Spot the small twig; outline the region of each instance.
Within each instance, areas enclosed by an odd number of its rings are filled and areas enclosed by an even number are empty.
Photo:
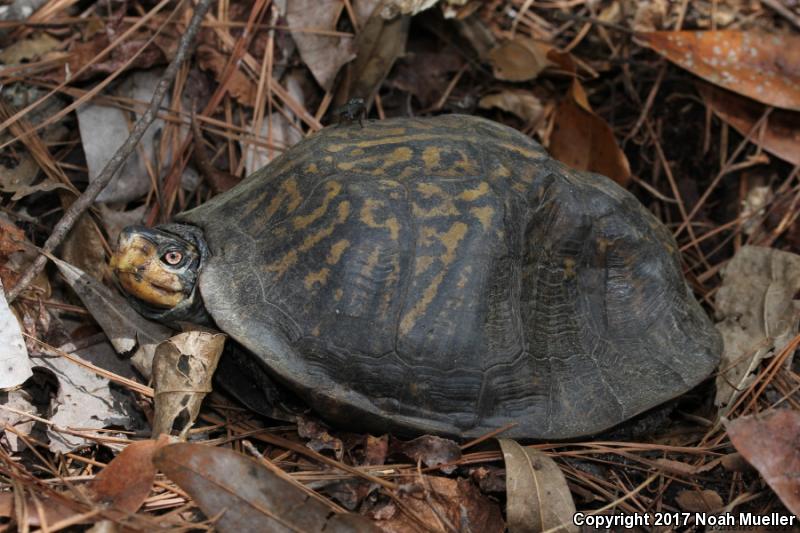
[[[800,28],[800,17],[791,10],[780,0],[763,0],[761,1],[786,19],[793,24],[798,28]]]
[[[199,0],[186,31],[181,37],[176,54],[159,81],[147,110],[140,116],[126,141],[115,153],[97,177],[65,212],[42,248],[46,252],[52,252],[64,239],[80,216],[92,205],[98,195],[108,184],[134,150],[148,128],[154,121],[162,102],[182,63],[189,54],[189,50],[205,14],[210,6],[212,0]],[[8,301],[12,302],[33,280],[43,269],[47,260],[45,255],[40,254],[31,266],[26,270],[17,283],[8,293]]]

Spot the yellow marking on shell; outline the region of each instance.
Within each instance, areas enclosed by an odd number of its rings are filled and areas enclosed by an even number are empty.
[[[505,178],[510,176],[511,174],[510,170],[506,167],[501,164],[496,167],[491,171],[490,176],[493,178]]]
[[[469,281],[469,276],[472,271],[472,267],[468,265],[459,273],[459,279],[456,286],[460,289],[464,289]]]
[[[306,167],[305,172],[309,174],[315,174],[319,172],[318,166],[314,163],[311,163]]]
[[[336,226],[344,222],[349,215],[350,209],[350,203],[347,201],[342,201],[337,207],[337,215],[333,222],[329,225],[320,229],[319,231],[306,237],[300,247],[300,251],[304,252],[309,250],[323,239],[331,235],[333,232]]]
[[[481,182],[476,189],[469,189],[464,191],[459,195],[459,199],[471,202],[476,200],[484,196],[488,193],[490,189],[488,183],[485,182]]]
[[[321,204],[309,214],[295,217],[292,222],[295,229],[304,229],[321,217],[326,213],[331,202],[342,190],[341,184],[335,181],[328,181],[326,185],[327,190]]]
[[[512,186],[512,189],[522,194],[523,194],[527,193],[529,188],[523,183],[519,182],[515,182]]]
[[[356,156],[363,155],[365,152],[363,148],[354,148],[350,153],[351,156]]]
[[[428,141],[435,140],[439,141],[443,139],[457,141],[467,141],[468,139],[463,136],[445,136],[433,134],[423,134],[405,135],[405,130],[394,132],[387,130],[387,133],[391,136],[375,138],[362,141],[338,144],[332,144],[325,147],[325,151],[336,153],[346,149],[361,148],[365,149],[394,144],[407,144],[419,141]]]
[[[336,242],[331,248],[326,258],[326,263],[333,265],[337,264],[341,258],[344,252],[350,245],[350,240],[343,239]]]
[[[425,199],[430,198],[434,196],[444,196],[444,190],[436,184],[424,182],[416,184],[416,189]]]
[[[385,221],[380,223],[375,220],[375,215],[373,211],[377,209],[382,209],[386,206],[383,201],[372,199],[366,199],[360,213],[360,221],[370,228],[383,228],[388,229],[392,240],[397,240],[399,236],[400,225],[396,217],[392,216],[387,217]]]
[[[338,302],[339,301],[340,301],[343,295],[343,291],[341,288],[337,288],[334,292],[334,300]]]
[[[488,205],[483,207],[473,207],[470,209],[470,213],[477,218],[480,222],[484,230],[486,231],[490,229],[492,220],[494,213],[494,209]]]
[[[290,177],[282,182],[276,193],[272,198],[266,208],[266,219],[272,218],[281,206],[285,203],[285,207],[287,214],[292,212],[301,204],[302,199],[298,190],[297,183],[294,177]],[[243,218],[262,206],[267,197],[268,192],[264,192],[246,204],[243,211]]]
[[[547,156],[541,152],[525,148],[517,144],[499,143],[497,146],[502,149],[517,153],[527,158],[534,160],[538,160],[545,159]]]
[[[571,279],[575,277],[576,273],[575,267],[577,262],[572,258],[564,258],[564,279]]]
[[[438,147],[434,146],[429,146],[424,149],[422,157],[425,167],[429,170],[436,167],[440,164],[441,158],[441,151]]]
[[[299,254],[306,252],[312,248],[321,241],[332,234],[337,226],[345,221],[349,215],[350,209],[350,205],[348,201],[343,201],[337,205],[337,216],[330,224],[311,234],[307,235],[297,250],[291,250],[280,259],[263,267],[265,272],[271,272],[276,274],[276,280],[280,279],[291,267],[297,263]]]
[[[365,262],[361,270],[361,275],[367,279],[371,279],[373,269],[377,265],[380,258],[380,247],[375,247],[370,253],[367,257]]]
[[[415,202],[412,202],[412,212],[414,216],[421,219],[438,217],[442,216],[457,217],[459,213],[451,199],[447,198],[442,203],[426,209],[420,206]]]
[[[399,327],[400,334],[408,334],[411,330],[419,317],[423,315],[437,294],[440,285],[448,271],[448,266],[455,260],[457,247],[466,234],[468,227],[464,222],[455,222],[446,233],[437,234],[439,240],[446,250],[440,257],[442,263],[442,267],[434,277],[431,282],[423,291],[422,296],[406,314],[402,317]]]
[[[399,255],[395,254],[391,256],[391,272],[387,275],[380,310],[382,315],[385,315],[391,307],[396,297],[395,290],[396,285],[399,280],[399,274],[400,268]]]
[[[413,153],[409,147],[403,146],[397,148],[389,154],[377,154],[349,161],[341,161],[337,166],[340,170],[347,171],[377,163],[383,163],[378,167],[370,171],[375,175],[384,175],[387,169],[395,165],[406,162],[411,160]]]
[[[323,268],[315,272],[311,272],[306,275],[304,279],[304,285],[307,290],[311,290],[315,284],[319,284],[320,286],[324,286],[331,271],[327,267],[323,267]]]
[[[433,263],[436,258],[429,256],[417,256],[415,259],[415,277],[423,273],[428,270]]]

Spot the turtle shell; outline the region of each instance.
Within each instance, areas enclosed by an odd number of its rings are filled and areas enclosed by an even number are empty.
[[[675,242],[665,227],[630,194],[602,175],[574,171],[551,159],[537,143],[510,128],[476,117],[451,115],[432,118],[404,118],[327,128],[300,143],[229,191],[177,218],[203,229],[211,255],[198,277],[202,299],[219,327],[255,354],[271,373],[303,396],[324,418],[373,431],[425,432],[472,438],[514,422],[506,436],[536,438],[568,438],[599,432],[686,391],[708,376],[718,363],[722,340],[684,282]]]

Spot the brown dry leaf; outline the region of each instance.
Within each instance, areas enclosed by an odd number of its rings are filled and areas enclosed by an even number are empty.
[[[160,324],[147,320],[134,310],[126,300],[117,292],[110,289],[78,268],[56,258],[52,258],[65,280],[79,297],[106,334],[117,352],[124,355],[133,354],[132,361],[137,370],[149,379],[152,371],[152,361],[156,345],[171,335],[171,330]]]
[[[141,506],[150,493],[156,474],[156,469],[152,460],[155,453],[164,446],[169,444],[169,438],[165,435],[157,440],[149,440],[134,442],[125,447],[90,483],[89,488],[93,495],[93,500],[106,506],[127,513],[135,513]]]
[[[76,222],[61,245],[61,256],[63,260],[79,268],[96,279],[102,281],[107,270],[105,250],[99,229],[89,214],[83,214]],[[64,193],[60,195],[62,207],[65,209],[69,207],[75,199],[71,193]]]
[[[617,143],[612,130],[606,122],[592,111],[585,93],[579,81],[575,79],[568,94],[558,105],[555,112],[553,131],[550,137],[548,149],[552,156],[573,168],[602,174],[612,179],[624,187],[629,183],[631,175],[629,163],[626,156]]]
[[[416,462],[420,461],[428,467],[433,467],[458,461],[462,456],[461,450],[457,443],[451,440],[431,435],[424,435],[420,437],[406,442],[394,440],[392,444],[392,451],[401,453],[412,459]],[[446,473],[450,473],[455,470],[456,466],[451,466],[440,469]]]
[[[722,270],[722,283],[715,297],[715,303],[719,320],[717,327],[722,334],[724,346],[720,368],[716,381],[717,390],[715,403],[722,407],[722,415],[749,386],[755,378],[754,374],[762,360],[780,352],[797,335],[800,316],[800,303],[794,297],[800,290],[800,256],[791,253],[763,247],[743,246]]]
[[[456,480],[442,477],[430,476],[423,476],[421,486],[415,486],[416,490],[412,492],[408,490],[398,493],[403,506],[424,522],[426,531],[438,532],[467,531],[486,533],[500,532],[504,531],[504,525],[499,506],[481,493],[473,483],[466,479],[460,478]],[[377,525],[386,533],[416,533],[420,531],[420,525],[416,520],[391,503],[375,512]],[[447,520],[448,524],[444,524],[442,520]]]
[[[800,442],[800,413],[790,409],[774,409],[751,416],[737,418],[727,423],[726,428],[732,443],[748,462],[756,468],[790,512],[800,516],[800,448],[797,443]]]
[[[698,468],[694,465],[679,461],[661,458],[657,458],[654,462],[662,471],[681,476],[689,476],[697,473]]]
[[[399,60],[387,85],[393,88],[408,92],[417,98],[423,108],[428,108],[436,103],[441,98],[454,75],[465,63],[454,47],[447,47],[441,50],[431,51],[409,52]]]
[[[292,531],[338,533],[379,533],[368,519],[356,514],[332,514],[330,507],[315,499],[253,460],[231,450],[196,444],[178,443],[164,447],[155,454],[154,461],[157,467],[191,496],[208,517],[218,517],[214,527],[222,533],[238,533],[244,531]]]
[[[293,0],[287,4],[286,18],[290,29],[297,27],[298,31],[291,31],[292,37],[297,45],[301,58],[322,88],[327,91],[331,89],[333,82],[341,67],[356,57],[353,37],[326,35],[312,32],[315,30],[335,31],[337,24],[345,4],[339,0]]]
[[[10,255],[18,252],[22,252],[26,249],[24,245],[26,239],[23,231],[12,222],[3,216],[0,216],[0,263],[4,263],[8,259]]]
[[[333,451],[337,460],[341,461],[344,453],[344,447],[341,439],[331,436],[322,424],[314,420],[301,416],[297,416],[297,426],[298,434],[301,438],[310,439],[305,445],[317,452],[328,449]]]
[[[542,452],[529,447],[523,447],[515,441],[508,439],[498,439],[506,466],[507,514],[509,533],[536,533],[550,530],[560,532],[577,532],[578,528],[572,523],[576,508],[563,473],[555,462]]]
[[[762,134],[757,131],[751,138],[752,142],[760,145],[767,151],[786,161],[796,165],[800,165],[800,112],[776,109],[769,115]],[[698,89],[704,100],[714,113],[744,136],[750,132],[766,110],[764,106],[752,100],[705,83],[698,83]]]
[[[367,435],[364,447],[364,465],[384,465],[388,454],[388,435],[377,437],[371,435]]]
[[[712,513],[719,510],[723,507],[724,503],[722,499],[716,491],[708,489],[702,490],[682,490],[676,497],[676,502],[681,509],[688,512],[697,512]]]
[[[194,330],[181,333],[163,342],[156,347],[153,365],[153,381],[155,396],[155,412],[153,426],[153,437],[168,433],[172,430],[180,431],[180,438],[184,438],[198,415],[202,401],[212,389],[211,380],[220,358],[227,336],[221,333]]]
[[[518,36],[513,39],[503,43],[489,52],[488,61],[492,65],[494,76],[498,79],[508,81],[527,81],[535,78],[546,68],[550,65],[548,57],[549,46],[526,37]]]
[[[49,525],[74,517],[78,512],[67,505],[61,500],[40,494],[36,496],[41,506],[45,521]],[[7,518],[16,518],[14,502],[15,496],[13,492],[2,492],[0,495],[0,517]],[[39,513],[35,512],[28,512],[27,519],[27,525],[30,527],[40,527],[43,525]],[[32,498],[28,496],[24,504],[29,510],[37,508]],[[78,525],[87,521],[79,521]],[[14,531],[12,530],[4,529],[1,531]]]
[[[534,95],[526,91],[512,90],[504,90],[504,91],[482,97],[478,104],[480,108],[486,109],[493,108],[498,108],[504,111],[509,112],[521,118],[528,124],[535,124],[542,118],[544,109],[539,99]]]
[[[766,104],[787,109],[800,110],[800,35],[771,35],[749,31],[723,30],[717,31],[646,32],[637,34],[637,40],[642,44],[651,48],[671,61],[710,82]]]
[[[239,69],[237,67],[233,72],[226,86],[227,90],[240,104],[251,107],[254,105],[257,92],[257,85]],[[197,47],[196,55],[198,64],[201,69],[211,72],[219,83],[229,59],[209,45],[201,45]]]
[[[0,62],[9,65],[36,60],[45,54],[59,48],[64,43],[46,33],[35,33],[25,39],[11,43],[0,51]]]
[[[116,47],[109,56],[98,62],[90,63],[94,57],[110,44],[108,37],[104,32],[96,35],[93,39],[85,42],[75,41],[69,51],[66,73],[71,81],[85,80],[99,74],[109,74],[120,70],[127,61],[143,47],[147,45],[149,35],[141,34],[127,40]],[[166,59],[160,49],[150,44],[127,68],[129,70],[150,68],[156,65],[165,63]],[[56,70],[55,78],[60,79],[65,75],[64,68]],[[77,72],[89,63],[88,69],[76,78],[72,76]]]
[[[391,20],[386,20],[378,14],[377,8],[366,21],[364,27],[358,36],[355,46],[357,53],[353,62],[347,65],[346,75],[342,77],[343,81],[337,91],[336,100],[337,105],[342,105],[351,98],[363,98],[369,107],[375,94],[386,77],[397,59],[405,54],[410,18],[406,16],[397,17]]]

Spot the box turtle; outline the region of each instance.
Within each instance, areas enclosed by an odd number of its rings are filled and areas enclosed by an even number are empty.
[[[630,194],[605,177],[573,170],[550,158],[537,143],[515,130],[478,117],[450,115],[433,118],[403,118],[330,127],[304,140],[230,190],[154,229],[131,227],[123,232],[112,264],[121,286],[144,315],[167,322],[190,320],[213,323],[247,349],[275,379],[299,394],[318,414],[335,423],[375,432],[432,433],[469,438],[515,422],[506,435],[529,438],[570,438],[599,432],[689,390],[715,370],[721,349],[721,338],[683,280],[676,243],[666,228]]]

